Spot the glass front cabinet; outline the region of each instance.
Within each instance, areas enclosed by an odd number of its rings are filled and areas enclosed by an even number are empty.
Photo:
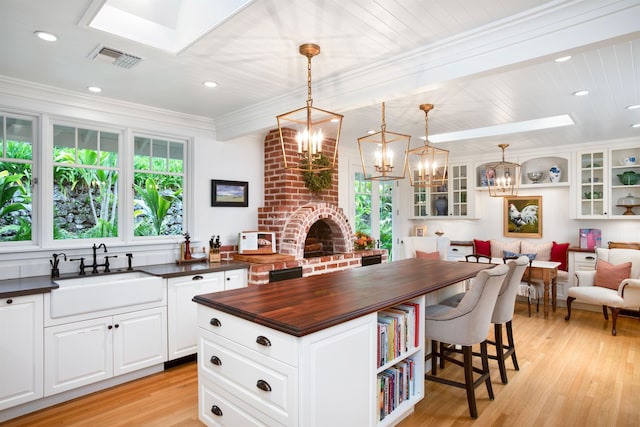
[[[607,162],[607,152],[603,151],[583,152],[578,153],[577,197],[579,201],[577,208],[577,216],[580,218],[601,218],[608,215],[607,202],[608,196],[606,183],[608,179],[608,175],[606,166]]]
[[[640,179],[640,147],[631,147],[578,153],[578,172],[576,188],[577,198],[577,218],[604,218],[635,219],[640,218]]]
[[[467,218],[473,216],[472,206],[473,200],[473,192],[469,190],[473,188],[472,178],[469,174],[470,168],[468,164],[456,164],[448,166],[447,177],[443,185],[432,187],[413,187],[412,213],[414,218],[431,218],[435,219],[440,218]]]

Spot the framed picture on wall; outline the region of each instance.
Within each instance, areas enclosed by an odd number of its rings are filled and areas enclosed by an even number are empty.
[[[419,237],[423,237],[427,235],[427,226],[416,226],[415,229],[415,236]]]
[[[216,180],[211,180],[211,206],[234,207],[248,207],[248,182],[240,181]]]
[[[508,237],[525,238],[542,238],[542,196],[514,196],[512,197],[504,197],[503,222],[504,232],[504,236]]]

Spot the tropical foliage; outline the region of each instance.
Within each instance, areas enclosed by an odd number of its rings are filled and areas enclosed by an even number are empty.
[[[31,144],[18,141],[8,140],[6,144],[5,157],[7,161],[0,162],[0,241],[19,241],[30,240],[32,235],[31,212],[31,170],[32,148]]]
[[[54,182],[64,196],[70,196],[71,192],[77,195],[83,195],[84,202],[90,209],[93,227],[85,230],[60,230],[61,224],[54,224],[54,239],[76,238],[114,237],[118,235],[117,201],[118,197],[118,171],[112,168],[117,164],[117,153],[109,152],[98,152],[94,150],[77,150],[77,160],[73,149],[62,149],[56,148],[54,162],[58,165],[54,166]]]
[[[163,194],[159,192],[155,181],[150,178],[146,178],[144,187],[134,184],[134,188],[139,198],[134,200],[141,208],[134,211],[134,218],[145,216],[142,221],[138,221],[134,231],[135,235],[148,235],[149,228],[157,235],[163,234],[163,223],[172,204],[180,195],[182,191],[180,188],[174,191],[169,190]]]

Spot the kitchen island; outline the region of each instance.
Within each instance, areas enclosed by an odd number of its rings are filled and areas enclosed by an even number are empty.
[[[474,276],[492,265],[411,259],[253,287],[197,296],[193,300],[198,303],[199,342],[198,346],[199,414],[201,421],[209,425],[262,425],[319,426],[336,425],[381,426],[392,425],[413,411],[413,407],[424,395],[424,306],[435,302],[437,292]],[[415,309],[410,345],[388,360],[380,356],[387,348],[379,345],[379,322],[411,308]],[[401,371],[408,397],[396,399],[392,411],[387,411],[386,393],[378,393],[387,377]]]

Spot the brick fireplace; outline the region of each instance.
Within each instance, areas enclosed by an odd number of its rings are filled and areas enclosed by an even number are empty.
[[[298,171],[285,170],[278,130],[274,129],[267,134],[264,141],[264,206],[258,209],[258,230],[275,232],[278,253],[292,256],[293,260],[268,263],[252,263],[249,276],[249,283],[255,285],[268,283],[270,271],[302,266],[303,276],[325,273],[360,266],[363,256],[382,254],[383,262],[387,260],[386,250],[377,250],[353,251],[353,231],[344,212],[338,206],[338,171],[333,171],[331,188],[314,195],[306,188],[302,174]],[[320,240],[325,251],[330,254],[305,258],[305,243],[309,230],[321,230]],[[288,162],[297,162],[297,146],[294,130],[284,130],[285,148]],[[332,151],[335,141],[322,142],[327,151]]]

